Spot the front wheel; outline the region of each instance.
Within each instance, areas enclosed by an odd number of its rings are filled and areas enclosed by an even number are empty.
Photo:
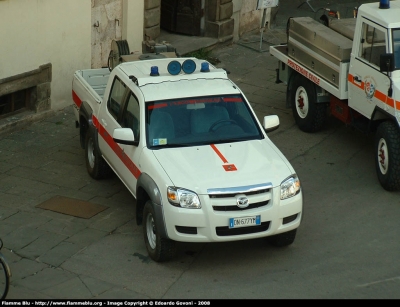
[[[151,259],[157,262],[161,262],[166,261],[171,259],[175,256],[176,252],[176,245],[174,241],[161,237],[156,221],[156,217],[154,209],[151,200],[147,201],[143,210],[143,225],[144,239],[148,253]]]
[[[305,132],[316,132],[321,130],[326,120],[327,114],[327,105],[324,103],[317,103],[317,94],[315,86],[312,82],[299,74],[295,74],[291,89],[290,99],[293,113],[296,123],[301,130]]]
[[[379,125],[375,137],[375,162],[377,174],[380,183],[383,188],[388,191],[400,191],[400,134],[399,127],[394,122],[386,121]]]

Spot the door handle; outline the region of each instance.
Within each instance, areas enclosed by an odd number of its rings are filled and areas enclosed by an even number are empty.
[[[359,82],[361,82],[361,80],[359,76],[354,76],[354,81]]]
[[[104,127],[105,126],[106,128],[107,124],[107,123],[105,119],[101,119],[101,121]]]

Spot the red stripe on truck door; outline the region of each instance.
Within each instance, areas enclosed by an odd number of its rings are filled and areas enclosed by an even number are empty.
[[[139,169],[133,162],[130,158],[123,150],[113,139],[112,137],[107,131],[100,123],[98,119],[98,118],[93,115],[92,116],[93,123],[97,129],[99,134],[105,141],[128,169],[136,179],[141,175],[141,171]]]

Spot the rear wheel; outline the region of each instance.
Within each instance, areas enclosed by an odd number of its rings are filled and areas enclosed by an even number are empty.
[[[316,132],[321,130],[326,120],[327,112],[327,104],[323,103],[317,103],[317,95],[315,85],[309,80],[299,74],[295,74],[291,90],[291,102],[293,114],[297,125],[303,132]]]
[[[108,164],[105,161],[97,149],[93,133],[89,129],[86,134],[85,141],[85,158],[87,170],[90,176],[95,179],[101,179],[109,177],[111,175],[112,171]]]
[[[297,229],[294,229],[294,230],[268,237],[267,238],[267,242],[274,246],[278,247],[282,247],[287,246],[293,243],[295,239],[297,231]]]
[[[400,191],[400,132],[398,126],[393,122],[387,121],[379,124],[375,137],[375,162],[377,174],[380,183],[385,190],[392,191]]]
[[[5,299],[8,293],[11,275],[11,271],[3,255],[0,252],[0,300],[1,300]],[[3,243],[1,239],[0,240],[0,250],[2,249]]]
[[[175,256],[176,252],[176,243],[170,239],[162,238],[158,229],[156,221],[156,217],[153,206],[150,200],[146,202],[143,212],[143,225],[144,239],[149,256],[156,262],[161,262],[166,261],[171,259]]]

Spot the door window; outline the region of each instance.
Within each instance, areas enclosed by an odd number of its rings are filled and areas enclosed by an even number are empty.
[[[393,41],[393,51],[395,59],[395,69],[400,69],[400,29],[393,29],[392,33]]]
[[[133,93],[130,93],[128,99],[125,111],[123,112],[121,122],[121,126],[127,128],[131,128],[134,134],[135,140],[137,141],[139,140],[140,124],[140,113],[139,104],[137,99]]]
[[[367,24],[363,23],[362,31],[363,35],[360,46],[360,52],[359,56],[371,64],[375,65],[375,66],[379,67],[380,63],[380,55],[386,53],[386,39],[385,32],[377,28]]]
[[[121,80],[116,77],[114,80],[107,104],[108,109],[111,115],[117,120],[120,113],[123,100],[125,93],[126,86]]]

